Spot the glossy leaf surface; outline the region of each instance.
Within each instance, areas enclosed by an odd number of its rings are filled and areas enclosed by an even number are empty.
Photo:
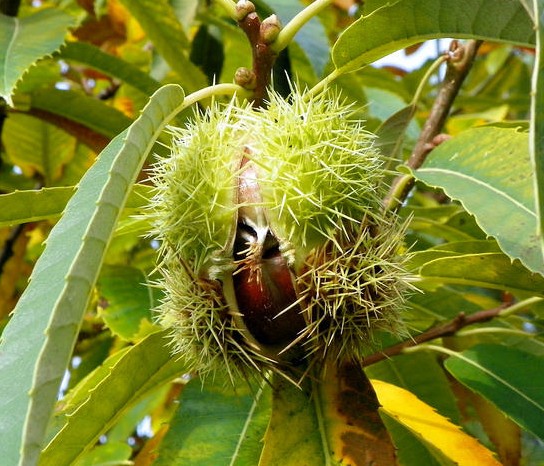
[[[165,437],[155,463],[158,466],[168,466],[174,464],[181,464],[190,466],[213,465],[220,466],[257,464],[262,446],[262,438],[266,429],[270,413],[270,388],[266,383],[260,387],[243,385],[235,389],[225,384],[230,382],[220,380],[209,382],[203,387],[199,380],[193,380],[184,390],[180,399],[180,407],[173,420],[169,431]]]
[[[416,178],[432,186],[439,186],[452,198],[461,201],[466,210],[474,215],[481,228],[489,235],[495,237],[502,250],[512,258],[519,259],[532,271],[544,274],[544,262],[539,239],[536,234],[538,225],[531,165],[529,155],[529,141],[527,133],[514,129],[486,127],[472,129],[464,132],[437,147],[429,156],[424,165],[414,173]]]

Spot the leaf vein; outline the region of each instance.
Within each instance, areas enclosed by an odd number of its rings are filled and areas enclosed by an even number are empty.
[[[452,352],[454,357],[456,357],[472,365],[499,382],[532,405],[539,409],[540,411],[544,412],[544,407],[533,399],[528,396],[523,392],[514,386],[513,386],[501,377],[491,371],[485,367],[480,365],[475,361],[459,353]]]
[[[497,194],[511,203],[523,210],[530,215],[536,219],[536,213],[532,211],[527,207],[519,201],[511,196],[489,184],[471,176],[460,172],[456,172],[449,170],[440,168],[436,168],[422,168],[418,169],[418,173],[442,173],[453,177],[457,177],[465,179],[475,184],[483,186],[489,190]]]

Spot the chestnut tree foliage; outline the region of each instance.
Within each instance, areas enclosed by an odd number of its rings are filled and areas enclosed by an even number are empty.
[[[304,465],[538,465],[544,463],[544,236],[544,0],[365,0],[265,1],[197,0],[1,0],[0,7],[0,453],[2,465]],[[148,173],[156,158],[168,154],[171,135],[166,125],[184,126],[195,112],[236,97],[265,107],[268,85],[287,99],[294,86],[313,94],[329,88],[339,92],[370,132],[391,173],[382,208],[397,213],[407,225],[402,248],[414,288],[400,314],[408,331],[398,336],[376,330],[361,360],[327,360],[298,384],[265,370],[260,376],[232,381],[218,374],[202,382],[181,354],[173,354],[167,331],[160,326],[154,313],[164,296],[157,284],[157,243],[150,235],[149,204],[154,192]],[[409,59],[426,41],[454,39],[450,46],[414,68],[373,65],[376,60],[402,49]]]

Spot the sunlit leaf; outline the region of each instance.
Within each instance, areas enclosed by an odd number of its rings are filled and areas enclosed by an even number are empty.
[[[0,390],[4,395],[0,400],[0,432],[3,439],[0,455],[8,464],[15,464],[19,461],[35,464],[43,443],[45,432],[63,375],[72,351],[83,314],[86,309],[105,251],[122,208],[128,196],[129,190],[154,142],[164,125],[183,100],[183,92],[180,87],[171,85],[158,91],[128,132],[124,132],[114,139],[81,181],[77,192],[71,199],[62,218],[53,229],[47,241],[47,247],[35,266],[30,284],[19,301],[13,317],[4,330],[0,344],[1,353],[0,368],[3,376],[0,380]]]
[[[172,356],[167,345],[167,335],[162,331],[149,336],[120,355],[115,355],[111,364],[108,359],[102,368],[85,380],[78,392],[78,396],[70,398],[65,404],[68,415],[64,418],[64,424],[45,449],[40,459],[40,464],[46,465],[55,464],[71,464],[95,445],[99,437],[110,429],[112,424],[138,402],[152,391],[182,375],[186,369],[183,361]]]
[[[311,457],[314,466],[323,466],[327,464],[331,453],[325,449],[321,439],[325,432],[320,432],[320,424],[315,402],[318,402],[316,398],[312,398],[312,389],[307,382],[302,388],[294,386],[291,382],[277,378],[275,382],[272,405],[272,412],[269,425],[264,438],[263,451],[261,457],[260,466],[271,466],[281,463],[287,466],[301,465]],[[288,425],[289,429],[284,428]]]
[[[517,261],[513,262],[502,253],[483,253],[481,254],[469,254],[459,255],[453,254],[448,257],[438,258],[427,263],[419,269],[420,275],[431,283],[457,284],[503,290],[509,290],[513,292],[525,292],[542,294],[544,289],[544,278],[541,274],[531,273]]]
[[[130,266],[105,266],[102,271],[97,283],[98,292],[104,301],[100,315],[113,333],[127,340],[137,337],[140,332],[150,328],[152,318],[151,311],[157,304],[158,299],[154,295],[153,290],[147,282],[147,276],[140,270]]]
[[[403,466],[457,466],[457,464],[443,455],[440,451],[424,441],[422,437],[412,431],[397,420],[382,411],[382,417],[386,426],[394,441],[397,451],[398,463]]]
[[[39,59],[51,54],[61,46],[68,30],[74,23],[74,19],[59,9],[44,9],[24,18],[10,17],[0,14],[0,48],[3,52],[0,56],[0,94],[10,105],[13,91],[18,81],[29,67],[33,65]]]
[[[462,431],[460,427],[452,423],[446,418],[437,413],[434,409],[420,400],[409,391],[378,380],[371,380],[383,410],[386,413],[408,428],[453,461],[460,466],[500,466],[499,462],[494,458],[493,454],[475,439]]]
[[[460,415],[444,371],[433,354],[425,353],[416,353],[408,357],[402,356],[385,360],[364,369],[371,379],[379,379],[410,391],[420,399],[454,422],[459,422]]]
[[[42,177],[46,185],[50,186],[61,176],[62,168],[74,155],[76,147],[76,140],[65,132],[52,125],[30,116],[22,114],[15,114],[10,116],[5,123],[3,131],[3,141],[7,155],[11,163],[18,166],[30,177],[36,172]]]
[[[544,255],[544,109],[544,18],[544,2],[541,0],[533,1],[533,16],[536,20],[536,53],[533,74],[531,94],[530,151],[532,164],[535,170],[535,179],[536,209],[538,230],[536,231],[540,245],[541,252],[541,256]]]
[[[432,151],[422,167],[413,173],[416,178],[432,186],[439,186],[451,197],[461,201],[467,211],[473,214],[481,228],[489,235],[495,237],[502,250],[511,257],[520,259],[530,270],[544,274],[544,260],[537,233],[537,217],[535,210],[533,180],[528,150],[528,134],[511,128],[484,127],[468,130],[442,144]]]
[[[100,49],[88,43],[82,42],[70,42],[63,47],[58,54],[59,58],[76,61],[74,62],[85,64],[94,69],[121,80],[125,83],[130,85],[147,95],[153,94],[161,85],[148,75],[133,65],[110,54],[104,52]]]
[[[181,25],[177,19],[171,5],[165,0],[121,0],[122,3],[138,21],[152,42],[157,51],[177,74],[179,78],[179,82],[187,92],[195,91],[208,84],[206,78],[202,71],[191,62],[188,57],[189,42]]]
[[[125,442],[109,442],[105,444],[97,447],[74,464],[74,466],[95,466],[99,464],[127,464],[132,454],[132,448]]]
[[[379,404],[371,384],[360,366],[345,363],[336,368],[336,364],[329,364],[314,382],[306,381],[300,388],[285,380],[276,380],[273,393],[272,416],[264,441],[264,447],[259,466],[270,466],[280,464],[291,466],[306,464],[310,457],[312,466],[325,466],[331,464],[356,464],[362,466],[389,466],[395,463],[395,454],[393,445],[379,414]]]
[[[439,244],[435,246],[417,252],[412,255],[409,261],[409,268],[415,271],[426,264],[436,259],[448,257],[452,257],[469,254],[500,253],[500,249],[495,241],[489,240],[471,240],[467,241],[459,241]]]
[[[132,120],[119,111],[98,100],[74,91],[53,89],[49,89],[46,91],[37,91],[33,93],[31,103],[33,109],[43,110],[68,119],[68,120],[79,123],[88,128],[102,135],[112,138],[117,135],[131,124]]]

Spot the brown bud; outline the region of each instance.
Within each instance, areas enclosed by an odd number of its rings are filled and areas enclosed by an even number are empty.
[[[257,79],[255,73],[251,70],[245,67],[241,67],[236,70],[234,79],[235,83],[246,89],[250,90],[254,90],[257,85]]]

